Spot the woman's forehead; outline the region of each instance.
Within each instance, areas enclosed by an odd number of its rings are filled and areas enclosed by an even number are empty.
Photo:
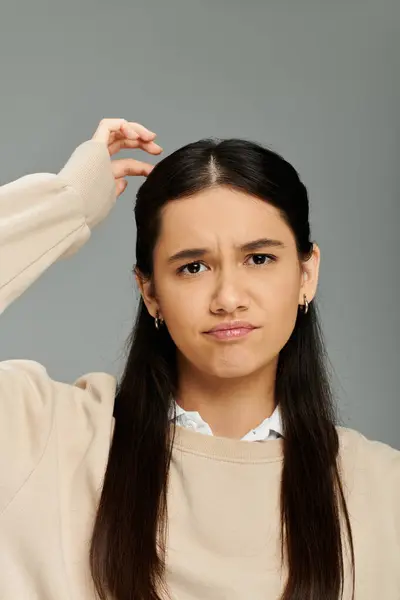
[[[211,244],[217,241],[235,244],[243,244],[250,240],[265,237],[283,237],[288,241],[291,236],[290,230],[278,209],[267,202],[245,193],[224,187],[214,187],[198,193],[190,197],[169,202],[163,209],[161,219],[161,228],[159,240],[165,246],[176,245],[177,241],[203,245]]]

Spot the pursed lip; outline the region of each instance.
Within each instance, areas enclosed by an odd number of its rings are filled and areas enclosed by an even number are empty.
[[[246,329],[251,330],[257,327],[248,322],[242,321],[232,321],[228,322],[221,323],[204,333],[214,333],[214,332],[231,330],[240,329]]]

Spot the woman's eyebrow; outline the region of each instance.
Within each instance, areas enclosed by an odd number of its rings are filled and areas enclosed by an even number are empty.
[[[270,248],[274,247],[279,248],[284,248],[285,244],[282,241],[268,238],[262,238],[249,242],[239,247],[240,250],[244,252],[249,252],[266,248]]]
[[[282,241],[268,238],[261,238],[236,247],[242,252],[250,252],[260,250],[266,248],[284,248],[285,246]],[[168,263],[172,263],[183,260],[193,260],[201,258],[211,253],[211,250],[207,248],[187,248],[175,253],[168,258]]]
[[[183,260],[193,260],[204,257],[206,255],[210,253],[209,249],[205,248],[188,248],[190,249],[185,249],[178,252],[169,257],[167,262],[172,263]]]

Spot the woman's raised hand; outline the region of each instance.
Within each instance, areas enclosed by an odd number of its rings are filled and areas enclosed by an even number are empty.
[[[111,157],[123,149],[129,149],[138,148],[154,155],[158,155],[162,152],[162,148],[155,142],[156,134],[138,123],[128,121],[124,119],[103,119],[100,123],[92,139],[104,143],[106,143]],[[116,195],[120,196],[128,185],[127,176],[148,176],[154,167],[149,163],[144,162],[130,158],[125,158],[112,161],[112,167],[116,185]]]

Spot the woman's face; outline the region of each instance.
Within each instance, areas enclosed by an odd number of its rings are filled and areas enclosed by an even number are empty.
[[[151,283],[141,285],[142,296],[151,315],[155,316],[158,309],[185,363],[208,375],[226,378],[247,376],[269,365],[276,359],[294,329],[299,304],[303,304],[303,293],[311,302],[316,292],[320,252],[315,244],[312,257],[306,263],[299,263],[294,236],[276,208],[247,194],[224,187],[214,187],[189,198],[170,202],[163,208],[161,231],[154,252],[154,279],[155,297],[151,296]],[[228,325],[236,320],[254,328],[245,330],[238,325],[234,331],[215,334],[209,333],[215,326]]]

